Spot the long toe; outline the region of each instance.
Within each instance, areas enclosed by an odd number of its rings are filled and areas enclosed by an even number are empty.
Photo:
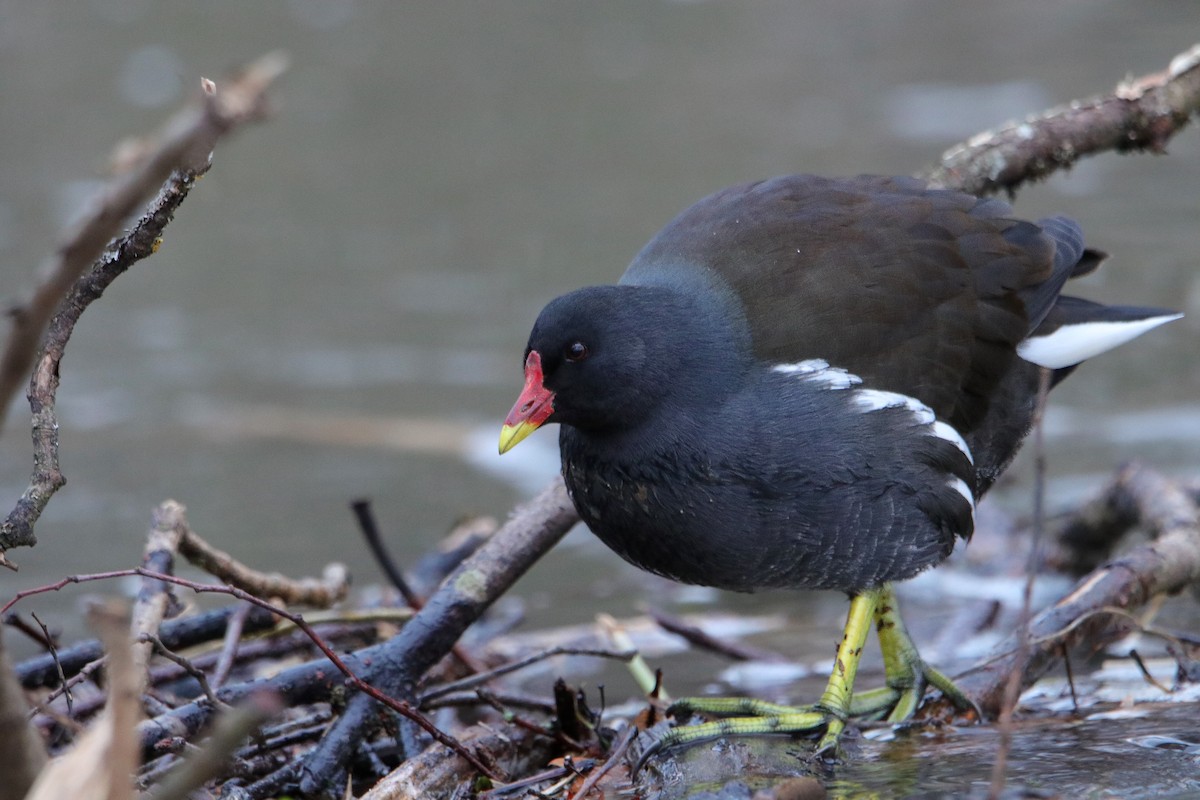
[[[983,713],[976,703],[965,694],[959,688],[949,677],[922,661],[921,667],[924,680],[927,684],[941,691],[943,696],[951,702],[955,708],[961,712],[973,715],[975,720],[983,720]]]
[[[914,663],[908,663],[904,672],[889,676],[888,685],[854,694],[848,712],[848,717],[859,720],[883,720],[895,724],[905,722],[913,718],[921,706],[929,686],[937,689],[959,711],[979,719],[983,718],[979,708],[944,674],[919,659]]]
[[[722,738],[775,734],[801,734],[824,730],[824,734],[818,746],[819,752],[835,749],[846,724],[844,716],[835,711],[817,706],[794,707],[741,698],[680,698],[669,710],[673,716],[698,713],[708,715],[736,715],[699,723],[674,727],[660,736],[644,749],[638,763],[638,768],[653,756],[678,747],[685,747]]]
[[[922,659],[899,613],[898,602],[892,586],[881,587],[879,601],[874,610],[874,619],[883,657],[886,676],[886,688],[856,695],[850,705],[851,715],[870,715],[896,724],[913,718],[921,704],[927,687],[931,686],[939,690],[959,710],[973,713],[980,719],[979,710],[947,676],[932,667]]]

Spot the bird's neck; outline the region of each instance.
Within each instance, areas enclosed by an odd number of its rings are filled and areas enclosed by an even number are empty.
[[[729,375],[721,375],[719,380],[706,379],[691,386],[681,386],[667,396],[664,401],[636,418],[627,418],[603,427],[580,427],[564,424],[560,430],[560,448],[564,461],[586,459],[596,468],[608,463],[620,470],[640,462],[654,462],[679,458],[682,453],[700,459],[705,459],[713,426],[719,425],[725,409],[742,383],[737,373]]]

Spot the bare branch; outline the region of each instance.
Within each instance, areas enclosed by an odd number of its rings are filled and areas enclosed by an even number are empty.
[[[0,365],[0,408],[7,408],[17,387],[26,379],[38,341],[54,309],[73,283],[91,266],[133,211],[150,197],[176,169],[199,174],[207,169],[209,156],[219,138],[246,122],[260,119],[266,111],[265,89],[286,69],[286,59],[277,52],[260,59],[218,91],[214,82],[202,79],[202,102],[179,113],[163,128],[156,146],[135,169],[115,178],[89,213],[67,232],[53,257],[42,268],[42,280],[27,303],[10,311],[13,326]]]
[[[0,360],[0,425],[17,387],[28,378],[43,331],[48,332],[28,387],[33,418],[34,468],[30,485],[0,528],[0,565],[8,566],[3,550],[36,544],[33,526],[51,496],[65,483],[58,463],[58,424],[53,408],[59,381],[58,368],[64,348],[82,311],[121,273],[156,249],[160,235],[197,177],[208,169],[209,156],[218,140],[244,123],[260,119],[266,112],[265,90],[287,67],[283,55],[271,54],[259,60],[218,90],[211,81],[204,82],[203,102],[182,111],[164,127],[157,144],[135,169],[113,180],[94,209],[68,233],[52,259],[42,269],[44,277],[28,301],[11,311],[11,329]],[[130,214],[158,189],[159,195],[129,233],[108,245]]]
[[[164,619],[177,614],[179,605],[168,584],[150,579],[143,579],[132,611],[131,634],[135,670],[140,681],[137,691],[141,696],[148,682],[148,667],[154,651],[154,642],[158,642],[158,632]],[[169,499],[155,509],[143,556],[142,567],[149,571],[167,574],[174,573],[176,554],[185,531],[184,506]]]
[[[939,164],[921,174],[933,184],[981,195],[1014,190],[1020,185],[1070,167],[1082,157],[1114,150],[1118,152],[1142,151],[1165,152],[1166,143],[1200,112],[1200,43],[1174,58],[1166,70],[1127,81],[1117,86],[1113,93],[1088,100],[1077,101],[976,136],[944,153]]]
[[[1123,468],[1104,492],[1104,503],[1129,509],[1126,516],[1154,530],[1158,538],[1121,556],[1081,579],[1069,594],[1030,620],[1027,642],[1022,646],[1017,632],[997,650],[1002,654],[973,669],[957,683],[987,713],[994,713],[999,709],[1008,675],[1017,670],[1022,674],[1021,686],[1029,686],[1056,663],[1062,652],[1062,645],[1073,646],[1086,641],[1090,647],[1100,647],[1122,637],[1128,630],[1128,621],[1113,610],[1137,608],[1156,595],[1173,593],[1200,584],[1200,509],[1184,489],[1145,467],[1135,464]]]
[[[350,578],[347,568],[338,562],[326,565],[322,578],[292,578],[277,572],[264,573],[246,566],[227,553],[212,546],[184,524],[184,534],[179,550],[189,561],[223,581],[264,599],[278,598],[288,605],[304,605],[320,608],[328,608],[345,597],[349,589]]]
[[[279,712],[281,704],[277,696],[269,692],[262,692],[238,707],[227,711],[218,716],[212,735],[204,745],[191,753],[159,783],[145,795],[146,800],[173,800],[190,797],[192,791],[198,789],[209,780],[218,776],[236,750],[248,736],[257,731],[265,721]]]

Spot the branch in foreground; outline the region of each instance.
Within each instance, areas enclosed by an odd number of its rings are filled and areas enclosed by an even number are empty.
[[[47,760],[46,748],[35,727],[28,723],[25,694],[16,679],[4,645],[3,631],[0,627],[0,773],[6,777],[0,784],[0,800],[17,800],[24,797]]]
[[[979,135],[944,152],[939,164],[922,173],[932,184],[980,195],[1014,190],[1018,185],[1070,167],[1082,157],[1112,150],[1123,152],[1149,150],[1158,154],[1165,151],[1166,143],[1200,112],[1200,43],[1174,58],[1166,70],[1122,83],[1111,94],[1069,104]]]
[[[289,621],[303,632],[333,666],[345,676],[354,687],[419,725],[437,741],[454,749],[483,774],[489,774],[486,766],[478,762],[451,737],[441,731],[426,718],[407,700],[396,701],[360,678],[351,663],[355,661],[355,656],[340,657],[301,615],[284,609],[234,586],[201,584],[169,574],[154,572],[142,567],[103,573],[69,576],[55,583],[20,592],[0,611],[0,615],[25,597],[59,589],[69,584],[89,582],[136,575],[148,581],[186,587],[199,594],[206,593],[226,594],[269,610]],[[198,731],[213,709],[211,703],[200,705],[194,703],[162,716],[182,717],[190,735]],[[269,685],[261,682],[229,687],[216,699],[233,704]],[[324,664],[317,662],[317,672],[325,673]],[[278,692],[286,697],[292,693],[280,687]],[[156,520],[156,525],[163,521],[173,526],[174,520]],[[365,658],[370,648],[357,655]],[[321,680],[323,675],[307,676]],[[134,660],[129,660],[130,668],[134,668]],[[168,503],[175,506],[174,512],[183,507]]]
[[[108,798],[112,800],[133,800],[129,777],[136,770],[137,752],[134,726],[141,713],[139,682],[128,634],[129,622],[128,609],[121,602],[111,602],[89,608],[89,622],[99,633],[108,653],[108,670],[109,692],[105,710],[100,719],[91,725],[73,745],[70,752],[50,762],[42,771],[28,795],[27,800],[57,800],[61,798]]]
[[[53,688],[60,683],[59,664],[66,678],[74,677],[84,666],[104,656],[100,640],[87,640],[58,651],[57,660],[49,654],[34,657],[18,664],[15,669],[17,678],[24,689]],[[159,633],[159,638],[169,649],[182,649],[217,638],[225,631],[231,617],[236,611],[236,607],[226,607],[191,616],[165,621]],[[251,634],[271,629],[275,624],[274,616],[268,611],[252,606],[243,627],[244,633]]]
[[[218,777],[234,753],[243,743],[247,737],[256,731],[270,718],[280,711],[279,697],[265,692],[250,697],[247,702],[220,715],[217,720],[212,734],[203,746],[194,750],[145,796],[149,800],[170,800],[192,796],[191,792],[201,788],[208,780]]]
[[[65,483],[58,462],[58,426],[54,408],[62,354],[82,311],[103,293],[107,286],[134,263],[153,253],[163,231],[196,179],[208,169],[210,155],[218,140],[243,124],[263,118],[266,111],[265,89],[287,68],[284,56],[275,53],[262,58],[219,89],[210,81],[204,81],[204,102],[179,113],[164,129],[155,148],[136,169],[112,182],[97,206],[68,236],[44,271],[46,276],[27,303],[11,311],[12,326],[0,363],[0,424],[18,386],[27,379],[43,329],[47,335],[28,389],[33,418],[34,468],[30,485],[0,527],[0,565],[9,566],[3,551],[36,543],[33,527],[51,496]],[[158,195],[130,232],[104,249],[130,214],[161,185]]]
[[[515,510],[510,520],[450,575],[402,631],[377,650],[366,678],[378,691],[406,702],[415,702],[415,685],[427,670],[445,656],[467,628],[579,520],[562,482],[556,481],[535,498]],[[377,727],[378,706],[369,696],[356,695],[316,749],[305,759],[300,789],[305,797],[340,797],[345,783],[345,777],[355,746]]]

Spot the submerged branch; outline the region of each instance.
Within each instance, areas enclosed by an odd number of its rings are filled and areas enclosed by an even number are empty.
[[[1064,598],[1035,616],[1029,624],[1027,641],[1022,645],[1016,633],[996,650],[1002,654],[973,669],[956,682],[987,713],[996,714],[1000,707],[1008,674],[1020,671],[1022,688],[1030,686],[1062,657],[1063,646],[1072,647],[1086,643],[1091,649],[1101,648],[1125,635],[1129,629],[1127,619],[1106,609],[1130,610],[1141,606],[1157,595],[1177,593],[1200,584],[1200,510],[1195,499],[1182,487],[1141,464],[1134,464],[1124,467],[1079,519],[1086,518],[1098,503],[1119,510],[1119,517],[1152,530],[1157,538],[1110,561],[1080,580]]]

